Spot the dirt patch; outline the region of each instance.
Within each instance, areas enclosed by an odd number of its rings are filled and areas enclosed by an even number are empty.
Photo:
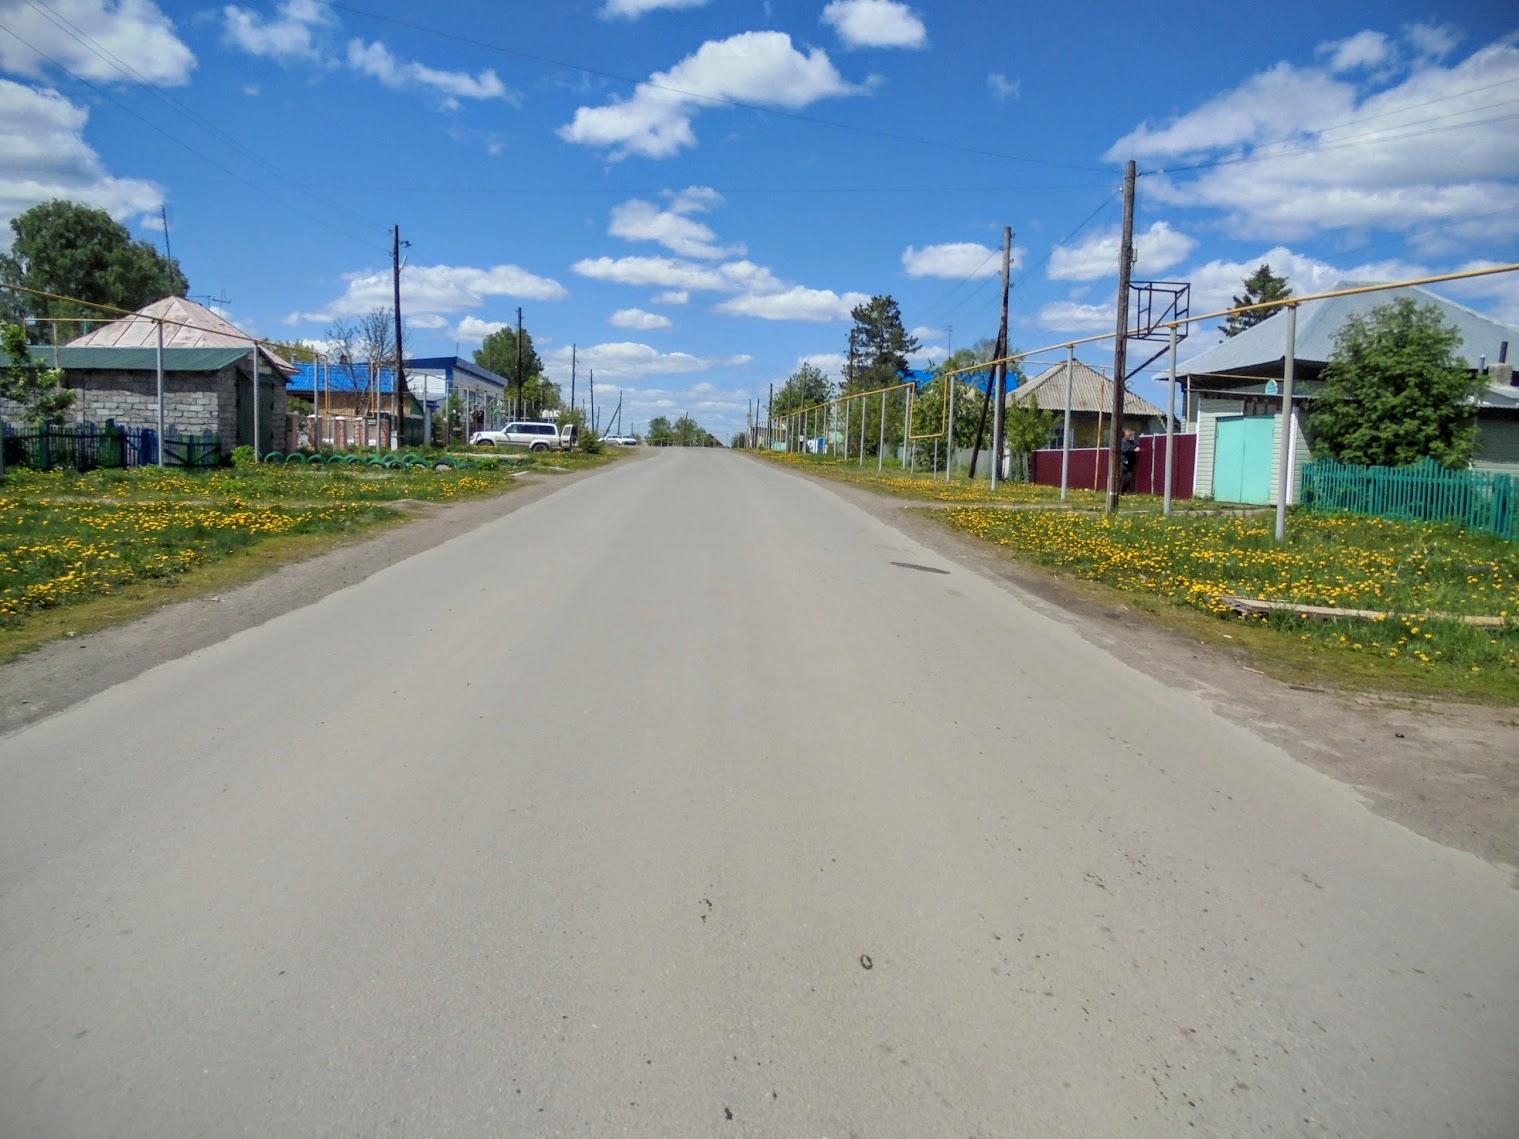
[[[409,521],[307,559],[282,565],[256,580],[219,595],[168,603],[139,619],[95,633],[55,640],[0,667],[0,735],[62,710],[156,666],[215,643],[358,582],[387,567],[530,504],[560,488],[626,463],[575,472],[522,480],[507,494],[446,504],[408,500],[383,503],[411,517]]]
[[[1018,589],[1043,612],[1072,626],[1079,634],[1165,684],[1197,693],[1225,718],[1243,726],[1317,770],[1355,788],[1370,808],[1423,836],[1513,870],[1519,867],[1519,709],[1364,692],[1334,691],[1285,683],[1262,673],[1248,649],[1224,647],[1189,633],[1189,628],[1216,641],[1216,620],[1178,607],[1161,621],[1115,589],[1065,578],[1015,560],[1009,552],[950,529],[918,504],[803,472],[792,472],[809,478],[917,540]]]

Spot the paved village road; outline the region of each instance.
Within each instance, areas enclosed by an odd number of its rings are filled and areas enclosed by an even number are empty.
[[[1093,646],[1013,592],[910,540],[814,483],[728,452],[671,452],[611,469],[307,607],[137,677],[0,741],[0,1135],[520,1136],[1514,1135],[1519,1127],[1519,898],[1503,870],[1424,840],[1361,807],[1351,792]]]

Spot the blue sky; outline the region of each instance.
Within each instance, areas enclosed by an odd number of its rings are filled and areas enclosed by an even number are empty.
[[[903,4],[888,0],[590,0],[553,4],[287,0],[214,6],[136,0],[0,0],[0,222],[52,196],[97,204],[155,243],[161,204],[193,294],[225,296],[228,317],[261,336],[322,341],[331,321],[389,303],[390,225],[410,242],[402,291],[414,355],[471,354],[485,333],[523,313],[552,375],[568,385],[571,345],[603,395],[625,389],[630,424],[686,411],[724,437],[743,426],[747,404],[809,359],[836,374],[855,302],[890,293],[924,345],[920,363],[996,332],[1001,227],[1015,229],[1012,343],[1025,350],[1112,329],[1123,161],[1138,160],[1137,277],[1192,281],[1194,312],[1221,308],[1263,258],[1302,294],[1348,279],[1388,279],[1519,259],[1519,16],[1492,2],[1285,3],[1226,15],[1220,4]],[[1519,325],[1519,273],[1444,287],[1458,301]],[[1217,338],[1209,325],[1184,346],[1183,357]],[[1109,363],[1112,349],[1093,345],[1080,358]]]

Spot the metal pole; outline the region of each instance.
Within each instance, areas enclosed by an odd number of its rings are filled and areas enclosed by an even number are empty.
[[[911,424],[915,385],[909,385],[906,391],[906,400],[904,424],[904,460],[908,465],[910,475],[915,475],[915,465],[916,455],[911,436]]]
[[[256,460],[261,459],[260,442],[259,387],[259,352],[256,340],[252,347],[253,361],[253,379],[252,383],[253,397],[253,447]]]
[[[1074,345],[1067,345],[1066,380],[1065,405],[1062,444],[1061,490],[1060,498],[1063,502],[1068,499],[1069,479],[1069,465],[1071,445],[1073,388]]]
[[[859,462],[863,468],[865,457],[865,442],[867,426],[867,418],[868,400],[862,396],[861,401],[862,412],[861,417],[860,444],[860,455]]]
[[[946,376],[944,382],[948,385],[946,395],[947,406],[946,447],[946,483],[952,481],[952,473],[954,449],[954,400],[956,383],[952,377]]]
[[[1164,474],[1163,514],[1169,516],[1172,512],[1174,461],[1176,380],[1178,330],[1174,323],[1170,329],[1168,403],[1167,416],[1166,450]]]
[[[157,466],[164,467],[163,443],[165,404],[163,354],[164,349],[163,338],[163,321],[158,321],[156,325],[157,333],[156,362],[157,396]]]
[[[1275,536],[1278,541],[1285,541],[1287,508],[1292,470],[1292,404],[1294,388],[1296,319],[1297,304],[1287,305],[1286,340],[1283,367],[1283,404],[1281,436],[1278,447],[1279,460]]]
[[[878,472],[882,471],[884,466],[884,447],[887,405],[886,391],[883,387],[881,395],[881,413],[878,446]]]

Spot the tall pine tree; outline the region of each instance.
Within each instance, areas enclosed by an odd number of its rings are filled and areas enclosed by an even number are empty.
[[[1285,277],[1274,274],[1267,263],[1263,262],[1250,276],[1244,279],[1245,295],[1232,297],[1232,306],[1237,308],[1270,302],[1285,302],[1293,295]],[[1235,336],[1272,315],[1281,305],[1229,315],[1220,329],[1227,337]]]
[[[919,349],[920,343],[905,330],[897,302],[888,295],[877,295],[852,310],[851,315],[855,323],[850,332],[850,350],[843,387],[846,393],[876,390],[904,382],[908,374],[908,357]]]

